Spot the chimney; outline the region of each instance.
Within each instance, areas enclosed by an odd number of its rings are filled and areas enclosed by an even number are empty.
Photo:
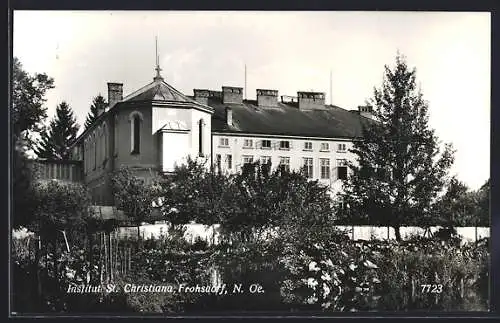
[[[325,93],[323,92],[297,92],[299,110],[316,110],[320,109],[322,110],[326,109],[325,104]]]
[[[225,111],[226,113],[226,124],[229,126],[233,126],[233,118],[232,109],[230,107],[226,107]]]
[[[260,107],[276,107],[278,102],[278,91],[276,90],[262,89],[257,89],[257,105]]]
[[[112,108],[115,104],[123,99],[123,84],[121,83],[107,83],[108,87],[108,104],[109,108]]]
[[[242,104],[243,98],[243,88],[239,87],[235,87],[223,86],[222,89],[222,103],[225,104],[231,103],[238,104]]]
[[[366,106],[358,106],[358,110],[360,115],[365,117],[368,118],[373,119],[373,107],[368,105]]]
[[[193,89],[195,102],[196,101],[202,104],[207,105],[210,92],[209,90],[205,89]]]

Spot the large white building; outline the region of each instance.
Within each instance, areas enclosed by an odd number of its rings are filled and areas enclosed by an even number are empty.
[[[221,91],[194,88],[194,95],[188,96],[178,91],[163,79],[157,66],[157,73],[152,82],[124,97],[122,83],[108,83],[108,108],[100,112],[98,119],[76,139],[72,147],[73,162],[67,165],[46,163],[42,172],[46,178],[79,179],[90,188],[95,203],[99,205],[113,205],[110,187],[110,173],[123,166],[132,168],[137,175],[146,179],[159,173],[170,173],[175,166],[184,162],[188,156],[195,159],[200,157],[209,159],[211,165],[224,172],[238,172],[243,164],[255,161],[271,162],[274,167],[279,165],[292,169],[305,168],[309,177],[329,185],[335,190],[340,189],[342,181],[347,175],[346,161],[355,159],[350,151],[353,139],[362,137],[362,125],[371,119],[370,107],[359,107],[355,110],[348,110],[325,103],[325,94],[320,92],[297,92],[297,96],[280,96],[277,90],[258,89],[254,100],[243,100],[243,87],[222,86]],[[80,167],[80,176],[75,176],[75,167]]]

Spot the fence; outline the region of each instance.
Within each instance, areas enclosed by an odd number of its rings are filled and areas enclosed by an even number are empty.
[[[336,226],[339,230],[344,231],[352,240],[391,240],[396,238],[395,231],[392,227],[361,226]],[[198,237],[204,240],[211,244],[220,242],[220,225],[213,225],[211,226],[199,224],[189,224],[184,226],[186,227],[186,232],[184,236],[187,241],[193,243]],[[458,227],[455,229],[464,242],[473,242],[490,236],[490,227]],[[140,234],[143,239],[155,239],[167,234],[169,225],[161,222],[161,224],[146,225],[140,226]],[[402,239],[407,239],[414,236],[428,236],[436,233],[442,227],[434,226],[427,229],[416,227],[401,227],[400,230]],[[117,229],[118,237],[135,239],[137,236],[137,227],[122,227]]]

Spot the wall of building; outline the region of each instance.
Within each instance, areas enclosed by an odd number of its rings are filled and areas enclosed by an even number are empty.
[[[261,157],[266,156],[271,157],[271,164],[276,168],[280,162],[280,157],[290,157],[290,169],[299,170],[304,164],[304,158],[313,158],[313,179],[317,179],[323,183],[334,187],[339,188],[339,182],[336,175],[337,165],[337,160],[344,160],[355,161],[355,155],[348,150],[352,147],[352,141],[343,139],[339,139],[296,137],[286,137],[254,135],[247,135],[243,136],[231,134],[213,134],[212,138],[213,150],[212,161],[216,166],[216,158],[219,153],[221,156],[222,171],[234,172],[240,170],[243,163],[244,156],[253,156],[254,161],[260,160]],[[320,158],[330,159],[330,179],[321,179],[320,166]],[[280,148],[280,140],[289,141],[290,149],[284,149]],[[232,156],[232,165],[231,170],[227,168],[226,158],[227,154]],[[271,148],[262,147],[262,140],[271,140]],[[252,140],[252,148],[244,147],[245,140]],[[221,138],[228,138],[228,146],[221,145]],[[321,143],[328,143],[329,150],[321,150]],[[312,149],[306,149],[305,142],[312,142]],[[338,144],[345,144],[345,151],[338,150]]]
[[[142,168],[153,169],[157,170],[159,157],[158,150],[158,135],[152,132],[152,115],[151,106],[146,106],[128,107],[124,106],[116,109],[115,122],[115,134],[114,143],[115,147],[114,160],[115,168],[118,169],[121,167]],[[140,129],[140,154],[132,154],[132,117],[139,112],[142,119]]]
[[[113,170],[111,154],[113,147],[112,137],[114,124],[111,116],[107,116],[102,119],[88,131],[80,146],[83,153],[83,162],[82,162],[85,178],[85,182],[89,189],[95,204],[102,205],[111,205],[113,201],[109,184],[109,175]]]
[[[162,134],[160,154],[162,167],[166,171],[171,171],[176,160],[181,163],[189,154],[193,160],[199,155],[199,122],[203,119],[202,151],[204,156],[210,158],[211,150],[211,115],[210,113],[194,109],[169,107],[153,107],[152,112],[153,118],[152,131],[155,132],[162,128],[168,122],[181,122],[189,131],[184,134],[166,132]],[[186,147],[179,152],[179,146],[180,142],[185,142]],[[176,149],[179,153],[172,152]],[[180,154],[184,155],[181,158]]]

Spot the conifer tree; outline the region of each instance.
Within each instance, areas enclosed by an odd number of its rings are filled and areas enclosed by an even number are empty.
[[[51,121],[49,126],[46,132],[42,134],[40,143],[36,152],[39,158],[66,160],[70,158],[70,152],[68,149],[69,145],[76,139],[79,128],[72,110],[67,103],[63,101],[62,103],[57,106],[56,115]]]
[[[416,88],[416,70],[408,68],[405,58],[398,53],[395,68],[386,67],[382,87],[374,89],[374,95],[370,102],[373,107],[375,119],[379,122],[373,122],[364,127],[362,139],[354,141],[353,153],[357,155],[357,162],[349,165],[351,175],[344,184],[344,191],[341,195],[347,206],[346,212],[351,219],[363,219],[372,225],[382,225],[394,227],[397,241],[401,239],[400,227],[404,225],[415,225],[424,226],[431,225],[432,207],[447,181],[447,173],[454,160],[451,144],[446,144],[442,151],[437,137],[428,124],[428,104],[423,98],[422,92]]]
[[[107,107],[107,103],[104,97],[100,94],[93,98],[93,99],[92,103],[90,107],[90,111],[87,116],[85,123],[85,129],[88,129],[92,123],[96,120],[99,115],[99,110],[104,108]]]

